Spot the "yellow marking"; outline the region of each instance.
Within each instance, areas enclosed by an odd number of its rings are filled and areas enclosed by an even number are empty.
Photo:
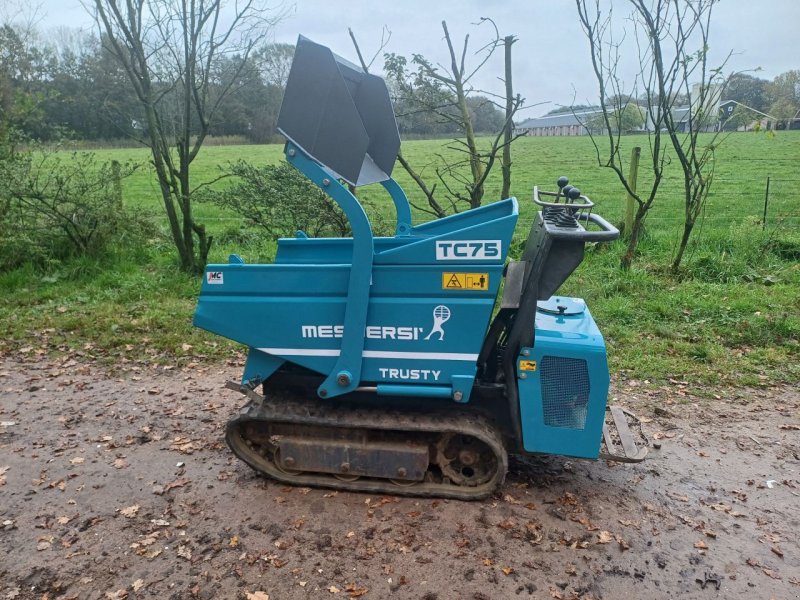
[[[520,360],[519,366],[521,371],[536,371],[537,367],[537,364],[535,360]]]
[[[445,272],[442,272],[442,289],[449,290],[453,290],[472,291],[476,290],[481,291],[487,291],[489,284],[489,273],[483,273]]]

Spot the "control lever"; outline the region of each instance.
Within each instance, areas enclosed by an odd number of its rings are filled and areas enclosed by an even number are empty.
[[[569,202],[571,204],[581,196],[581,192],[579,188],[570,186],[570,188],[565,195]]]
[[[569,179],[565,176],[560,176],[556,182],[559,189],[557,193],[555,202],[557,203],[562,193],[569,182]]]

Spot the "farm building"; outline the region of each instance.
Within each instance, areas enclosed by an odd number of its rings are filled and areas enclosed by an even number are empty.
[[[545,116],[526,120],[516,125],[514,129],[515,135],[539,136],[568,136],[589,135],[588,126],[593,123],[603,122],[599,118],[602,113],[598,110],[579,111]],[[673,107],[672,114],[677,126],[677,131],[685,132],[687,128],[690,114],[690,106]],[[653,129],[652,124],[643,106],[638,108],[643,112],[644,126],[627,132],[630,133],[645,133]],[[720,124],[715,120],[710,118],[701,131],[716,131]],[[605,128],[593,129],[590,133],[601,133]],[[707,114],[714,114],[712,111]]]
[[[594,109],[548,115],[536,118],[528,119],[516,125],[514,131],[515,135],[540,136],[567,136],[586,135],[590,133],[600,133],[605,130],[600,117],[602,113],[599,107]],[[715,84],[706,90],[705,97],[705,109],[703,113],[707,115],[715,115],[720,105],[720,95],[723,88],[719,85]],[[693,106],[698,102],[692,102],[692,104],[673,108],[672,115],[677,125],[676,130],[681,131],[686,131]],[[645,107],[632,103],[623,107],[623,113],[632,107],[636,107],[641,113],[643,126],[625,132],[631,133],[653,131],[653,125]],[[701,130],[708,131],[716,131],[719,126],[715,118],[709,118]],[[692,98],[698,98],[702,96],[701,89],[697,83],[692,86]],[[587,128],[592,128],[591,132]]]
[[[572,113],[564,113],[528,119],[516,125],[514,129],[514,135],[543,136],[566,136],[587,135],[588,133],[584,124],[600,114],[599,109]]]

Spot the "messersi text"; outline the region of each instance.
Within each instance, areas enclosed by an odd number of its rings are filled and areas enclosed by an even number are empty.
[[[421,327],[371,326],[365,327],[365,339],[416,340],[420,339],[420,335],[425,329]],[[301,325],[301,333],[303,338],[342,338],[344,333],[344,325]]]

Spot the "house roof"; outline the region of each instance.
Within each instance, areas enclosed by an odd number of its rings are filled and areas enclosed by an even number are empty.
[[[775,120],[776,118],[773,116],[758,110],[734,100],[729,100],[720,102],[720,108],[729,104],[734,104],[739,106],[747,110],[762,116]]]
[[[564,126],[579,125],[591,116],[601,113],[599,110],[590,110],[588,111],[577,111],[574,113],[564,113],[528,119],[516,125],[516,129],[529,129],[539,127],[545,127]]]

